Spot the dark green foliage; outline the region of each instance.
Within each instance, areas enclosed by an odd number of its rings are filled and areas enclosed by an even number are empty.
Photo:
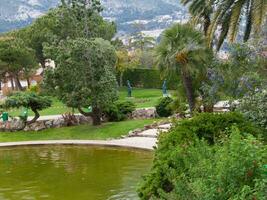
[[[172,111],[172,107],[171,105],[173,101],[173,99],[169,97],[165,97],[161,99],[160,100],[158,104],[157,106],[156,104],[156,108],[157,114],[161,117],[167,117],[171,115],[173,110]]]
[[[123,79],[123,85],[126,85],[126,81],[129,79],[133,87],[152,88],[162,88],[163,81],[166,79],[167,81],[167,88],[170,89],[177,89],[179,81],[179,77],[174,74],[171,74],[167,76],[163,77],[160,72],[159,70],[153,69],[141,68],[138,68],[134,69],[130,69],[124,72]]]
[[[118,108],[122,114],[127,115],[133,112],[136,108],[135,104],[133,102],[129,101],[124,101],[126,102],[118,102],[117,105]]]
[[[34,110],[42,110],[47,108],[51,106],[52,102],[50,98],[46,96],[41,96],[34,92],[17,92],[15,93],[14,93],[9,96],[8,97],[5,102],[5,107],[10,108],[19,108],[21,107],[30,108]]]
[[[243,192],[253,193],[253,189],[261,190],[263,181],[255,182],[257,178],[262,178],[259,173],[262,162],[262,158],[264,150],[260,149],[262,145],[255,139],[252,139],[252,134],[256,136],[262,134],[262,130],[256,127],[251,123],[247,122],[241,114],[235,113],[216,114],[210,113],[201,113],[190,119],[186,119],[176,123],[169,133],[161,135],[159,141],[152,170],[145,178],[143,183],[139,190],[139,194],[142,199],[199,199],[219,199],[223,200],[236,195],[238,197],[245,194]],[[252,170],[253,177],[246,177],[245,171],[249,173]],[[240,138],[249,138],[249,140],[242,141]],[[227,142],[230,135],[231,141]],[[239,136],[238,130],[240,130],[241,136]]]
[[[47,108],[51,106],[52,102],[52,101],[49,97],[45,96],[38,95],[37,93],[33,92],[18,92],[11,94],[5,101],[5,102],[4,106],[7,108],[18,108],[22,107],[31,109],[35,114],[35,117],[28,123],[32,123],[36,121],[39,117],[39,111],[40,111]]]
[[[106,109],[105,114],[109,121],[121,121],[125,120],[128,116],[130,114],[134,111],[136,107],[133,102],[127,101],[123,102],[117,102],[113,104]]]
[[[265,91],[260,91],[253,93],[249,93],[249,94],[245,96],[240,100],[240,104],[237,106],[237,110],[243,113],[245,117],[246,118],[256,124],[267,130],[267,92]]]
[[[92,106],[92,116],[95,124],[99,124],[102,112],[105,108],[117,100],[118,96],[117,88],[118,87],[115,75],[115,70],[116,56],[114,47],[108,41],[98,38],[88,40],[88,39],[79,38],[75,40],[68,40],[56,46],[47,48],[46,51],[53,54],[50,54],[57,64],[57,66],[54,70],[46,71],[44,83],[44,88],[54,94],[67,105],[71,107],[80,109],[84,107]]]
[[[234,125],[244,134],[260,135],[262,132],[262,130],[246,120],[243,115],[235,112],[223,113],[225,114],[217,113],[201,113],[197,115],[191,119],[186,119],[181,121],[176,123],[178,124],[172,129],[171,133],[172,137],[176,137],[176,141],[178,142],[172,145],[178,144],[181,140],[185,141],[189,141],[196,137],[201,139],[203,138],[211,144],[213,144],[221,138],[228,134],[229,129]]]
[[[263,166],[266,159],[266,147],[261,142],[250,135],[242,136],[237,127],[232,127],[230,137],[224,138],[221,142],[214,145],[209,145],[205,140],[193,139],[188,143],[173,144],[177,143],[176,138],[171,136],[174,130],[169,134],[165,136],[172,140],[161,139],[155,158],[153,167],[150,173],[144,178],[144,182],[139,189],[139,195],[143,200],[154,199],[162,199],[167,200],[171,199],[210,200],[224,200],[228,199],[239,200],[251,199],[265,200],[266,179],[263,170]]]

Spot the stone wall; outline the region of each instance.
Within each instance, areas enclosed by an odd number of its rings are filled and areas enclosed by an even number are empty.
[[[157,108],[144,108],[140,109],[137,109],[132,113],[131,118],[134,119],[146,119],[155,118],[157,116],[156,109]]]
[[[4,123],[0,123],[0,131],[2,131],[11,132],[20,130],[29,131],[38,131],[51,128],[57,128],[64,127],[68,126],[68,122],[62,117],[55,119],[39,120],[34,123],[25,126],[25,124],[20,120],[16,118]],[[154,118],[157,116],[156,109],[154,108],[144,108],[142,109],[138,109],[133,112],[129,117],[129,118],[134,119],[149,119]],[[75,115],[76,120],[74,125],[89,124],[93,123],[91,117],[86,117],[82,115]]]
[[[21,130],[28,131],[38,131],[51,128],[56,128],[65,127],[68,125],[66,121],[62,118],[64,117],[61,117],[56,119],[43,120],[39,120],[34,123],[25,126],[25,124],[20,120],[15,118],[10,121],[3,123],[0,124],[0,127],[1,131],[11,131],[9,132]],[[86,117],[82,115],[75,115],[77,121],[75,125],[87,124],[92,123],[92,121],[91,117]]]

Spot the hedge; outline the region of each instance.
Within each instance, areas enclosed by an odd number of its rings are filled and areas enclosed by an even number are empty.
[[[123,78],[123,85],[126,86],[127,79],[128,80],[130,80],[132,87],[151,88],[158,88],[156,89],[162,88],[162,85],[165,78],[167,81],[167,88],[170,89],[177,89],[178,84],[179,82],[179,78],[174,74],[170,75],[167,77],[165,77],[161,76],[161,74],[159,70],[153,69],[148,69],[139,68],[135,69],[128,70],[124,73]]]

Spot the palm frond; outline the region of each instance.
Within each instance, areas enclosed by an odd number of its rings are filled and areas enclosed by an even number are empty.
[[[240,0],[236,2],[232,8],[230,13],[231,13],[230,23],[229,28],[229,40],[230,42],[234,42],[235,39],[238,31],[240,19],[241,17],[241,11],[243,7],[246,2],[246,0]]]
[[[260,29],[262,24],[263,24],[264,20],[266,20],[267,6],[267,1],[265,0],[252,0],[252,15],[253,27],[255,32],[259,32]]]

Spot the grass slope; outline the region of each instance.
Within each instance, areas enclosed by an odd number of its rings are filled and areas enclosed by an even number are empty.
[[[146,120],[133,120],[118,122],[106,123],[102,125],[97,127],[90,125],[84,125],[71,127],[67,127],[55,129],[48,129],[43,131],[35,132],[25,132],[3,133],[0,132],[0,142],[28,141],[39,140],[66,140],[73,139],[90,140],[94,140],[99,139],[103,140],[111,138],[117,138],[121,136],[126,135],[131,130],[144,127],[146,125],[153,123],[156,119],[148,119]]]

